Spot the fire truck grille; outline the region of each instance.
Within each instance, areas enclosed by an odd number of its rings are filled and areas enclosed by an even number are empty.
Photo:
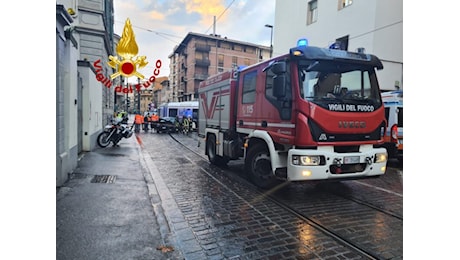
[[[348,134],[331,134],[327,132],[314,122],[310,119],[309,125],[313,139],[317,142],[347,142],[358,141],[379,140],[381,137],[381,130],[379,126],[373,131],[368,133]]]
[[[354,146],[335,146],[334,148],[334,152],[339,153],[350,153],[359,152],[360,145],[356,145]]]
[[[331,165],[329,168],[330,172],[333,174],[343,174],[352,173],[363,172],[366,168],[366,163],[358,163],[356,164],[343,164],[339,166],[337,165]]]

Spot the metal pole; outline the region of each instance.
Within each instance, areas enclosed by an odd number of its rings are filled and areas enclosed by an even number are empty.
[[[125,99],[126,105],[126,112],[130,111],[129,110],[128,103],[129,96],[128,98],[128,92],[126,92],[126,101]],[[128,88],[127,79],[128,78],[122,77],[123,84],[126,80],[126,89]]]
[[[272,40],[273,36],[273,27],[271,27],[271,31],[270,46],[270,58],[272,58],[273,50]]]
[[[273,27],[274,26],[267,24],[264,26],[271,29],[270,45],[270,58],[272,58],[273,48],[272,42],[273,34]]]
[[[216,38],[216,67],[215,65],[216,70],[215,74],[219,73],[218,72],[218,40],[216,35],[214,35]]]
[[[137,109],[139,112],[140,114],[140,95],[141,97],[140,93],[140,89],[141,89],[139,86],[138,96],[137,105]],[[138,84],[140,87],[140,78],[138,78]]]

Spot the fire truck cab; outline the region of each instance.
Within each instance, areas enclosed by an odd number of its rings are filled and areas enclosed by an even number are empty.
[[[339,180],[377,177],[385,173],[387,160],[387,150],[382,147],[386,121],[377,78],[375,70],[384,68],[381,62],[375,55],[307,46],[306,40],[301,40],[296,47],[290,49],[288,53],[261,63],[241,69],[224,72],[210,77],[201,83],[199,89],[199,135],[205,138],[205,152],[212,164],[226,164],[229,160],[244,159],[245,170],[253,182],[260,187],[265,188],[271,187],[280,181]]]

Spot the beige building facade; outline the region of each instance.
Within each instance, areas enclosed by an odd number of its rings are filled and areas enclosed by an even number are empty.
[[[374,54],[382,60],[385,69],[378,72],[380,88],[384,90],[393,90],[397,88],[403,89],[403,1],[399,0],[294,0],[287,1],[282,0],[276,0],[274,31],[274,56],[288,52],[300,38],[307,38],[311,46],[328,47],[336,41],[341,42],[348,51],[355,51],[359,48],[364,48],[365,53]]]
[[[113,2],[101,0],[88,1],[66,0],[57,0],[56,5],[56,148],[56,187],[62,186],[69,178],[70,174],[77,168],[79,155],[93,150],[96,146],[97,137],[107,123],[109,123],[114,111],[114,87],[98,79],[109,77],[114,72],[105,62],[109,56],[114,54],[113,13]],[[118,81],[114,81],[112,85],[118,85]]]

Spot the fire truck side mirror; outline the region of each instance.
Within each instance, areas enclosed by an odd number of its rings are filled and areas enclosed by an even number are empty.
[[[286,95],[286,75],[284,74],[280,75],[278,75],[274,76],[273,81],[274,79],[273,88],[273,96],[275,96],[277,98],[284,98]]]
[[[279,99],[282,98],[286,97],[286,73],[287,71],[286,66],[286,62],[284,61],[278,61],[274,63],[273,62],[271,70],[275,75],[273,78],[273,96],[274,96]]]
[[[286,62],[282,61],[278,61],[280,62],[275,62],[272,67],[272,72],[276,74],[276,75],[280,75],[286,73]]]

